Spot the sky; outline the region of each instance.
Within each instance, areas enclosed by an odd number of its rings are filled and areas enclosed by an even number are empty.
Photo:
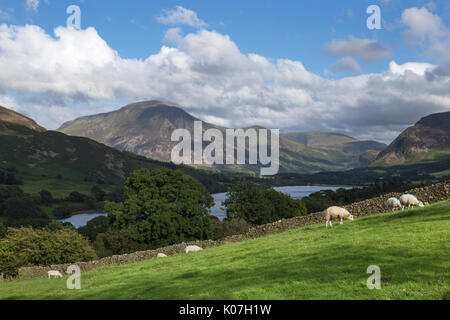
[[[215,1],[195,0],[184,1],[31,0],[0,0],[0,105],[23,113],[49,129],[56,129],[64,122],[82,116],[115,110],[128,103],[145,100],[159,100],[175,104],[203,120],[216,124],[236,128],[259,125],[285,132],[313,130],[342,133],[361,139],[368,139],[389,143],[403,130],[428,114],[450,110],[450,5],[449,1],[427,0],[408,1],[392,0],[309,0],[299,1],[277,0]],[[374,4],[380,9],[380,29],[368,28],[367,20],[373,15],[366,10]],[[80,28],[69,26],[67,8],[73,4],[80,8]]]

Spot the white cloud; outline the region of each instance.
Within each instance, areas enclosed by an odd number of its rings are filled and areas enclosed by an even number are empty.
[[[358,63],[353,57],[344,57],[330,67],[331,70],[337,72],[342,72],[349,71],[353,73],[360,73],[361,71],[360,65]]]
[[[38,11],[39,4],[39,0],[26,0],[26,6],[27,10],[28,10],[36,12]]]
[[[177,6],[175,10],[164,10],[164,14],[156,18],[159,23],[171,25],[186,25],[194,27],[204,27],[208,25],[205,22],[198,18],[197,13],[191,10],[185,8],[181,6]]]
[[[440,60],[441,63],[450,64],[450,30],[445,25],[440,17],[434,14],[425,8],[412,7],[404,10],[402,14],[401,21],[408,28],[404,33],[405,39],[415,46],[419,45],[425,48],[427,54]]]
[[[173,43],[179,43],[182,39],[181,33],[181,29],[179,28],[170,28],[165,34],[165,35],[164,39],[168,42]]]
[[[334,40],[325,46],[325,52],[330,55],[339,56],[350,56],[362,59],[365,61],[370,62],[377,61],[389,57],[391,54],[391,50],[379,42],[374,40],[358,38],[351,35],[348,40]]]
[[[36,26],[14,26],[0,25],[0,92],[14,93],[20,104],[32,95],[34,108],[29,112],[39,123],[49,128],[54,128],[62,122],[77,116],[102,112],[109,108],[95,108],[96,103],[106,105],[108,100],[122,99],[129,101],[157,99],[174,103],[203,118],[219,124],[236,127],[245,127],[256,124],[279,129],[336,131],[362,138],[378,139],[387,142],[402,130],[422,117],[431,113],[450,109],[450,77],[446,70],[435,71],[434,66],[414,63],[400,64],[392,63],[385,72],[355,76],[336,80],[328,80],[308,71],[301,62],[287,59],[272,60],[257,54],[243,54],[229,36],[212,31],[203,30],[183,36],[174,47],[162,46],[160,51],[143,60],[123,58],[104,41],[93,28],[77,30],[60,27],[55,29],[55,37]],[[66,107],[74,103],[76,108]]]

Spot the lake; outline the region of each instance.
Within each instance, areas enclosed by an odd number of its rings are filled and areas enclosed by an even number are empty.
[[[312,193],[317,192],[323,190],[336,190],[343,187],[335,186],[337,187],[310,186],[288,186],[284,187],[277,187],[273,189],[283,193],[288,194],[295,199],[301,199],[308,196]],[[59,220],[61,222],[69,222],[77,228],[81,226],[85,226],[87,222],[99,216],[104,216],[107,214],[97,213],[87,213],[85,214],[81,214],[75,215],[67,219]],[[227,216],[221,204],[226,198],[226,193],[218,193],[216,194],[212,194],[215,202],[215,206],[211,208],[211,214],[217,217],[222,220]]]
[[[334,191],[341,188],[350,189],[352,188],[338,186],[334,187],[314,186],[287,186],[283,187],[274,187],[275,190],[283,193],[288,194],[294,199],[301,199],[308,196],[313,193],[323,190],[330,190]],[[211,210],[211,214],[218,217],[221,221],[227,216],[221,204],[226,198],[226,193],[218,193],[216,194],[212,194],[215,202],[215,206]]]

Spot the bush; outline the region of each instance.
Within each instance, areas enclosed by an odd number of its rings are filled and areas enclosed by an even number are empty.
[[[227,199],[222,203],[226,208],[227,220],[238,219],[243,219],[253,225],[259,225],[276,221],[281,219],[290,218],[307,214],[306,207],[302,201],[293,199],[288,195],[282,193],[265,186],[261,186],[248,182],[242,182],[233,187],[229,188]]]
[[[52,232],[44,229],[40,230],[36,230],[23,227],[19,229],[8,228],[6,239],[0,240],[0,273],[11,276],[17,275],[18,269],[24,266],[34,266],[39,265],[46,266],[54,264],[59,264],[93,260],[97,258],[95,253],[89,242],[74,230],[69,228],[64,228],[60,230]]]
[[[233,235],[244,234],[250,229],[251,225],[243,219],[237,219],[227,220],[221,221],[217,219],[211,219],[212,228],[213,232],[213,240],[219,240]]]
[[[147,169],[136,170],[127,180],[125,186],[124,201],[120,203],[106,202],[105,208],[113,228],[120,230],[127,238],[140,243],[156,246],[163,246],[197,239],[201,240],[211,238],[211,228],[209,216],[209,210],[214,204],[213,198],[206,190],[204,186],[192,178],[183,174],[179,171],[162,168],[151,171]]]
[[[111,229],[106,232],[98,234],[93,244],[94,249],[99,258],[107,257],[108,256],[124,254],[148,249],[151,247],[148,245],[142,244],[132,240],[118,230]]]

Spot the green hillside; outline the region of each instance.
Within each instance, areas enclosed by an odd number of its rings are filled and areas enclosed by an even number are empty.
[[[327,229],[321,224],[255,239],[214,248],[191,254],[180,254],[164,259],[155,259],[118,267],[106,267],[82,275],[81,290],[66,290],[66,279],[32,279],[0,284],[0,299],[441,299],[449,296],[450,284],[450,253],[448,245],[450,241],[450,200],[422,208],[361,218]],[[382,290],[369,290],[365,285],[369,276],[366,272],[369,265],[376,265],[381,268]]]
[[[178,166],[153,160],[127,152],[123,152],[87,138],[68,136],[62,133],[54,131],[39,131],[14,123],[0,120],[0,168],[8,168],[13,167],[17,170],[18,174],[24,181],[23,190],[28,193],[36,193],[43,189],[49,190],[54,196],[63,197],[75,190],[84,193],[89,193],[93,185],[101,185],[104,190],[108,191],[118,187],[121,188],[126,177],[130,175],[132,171],[142,168],[152,169],[162,167],[177,168],[200,181],[211,191],[221,190],[225,189],[215,174],[211,172],[183,166]]]

